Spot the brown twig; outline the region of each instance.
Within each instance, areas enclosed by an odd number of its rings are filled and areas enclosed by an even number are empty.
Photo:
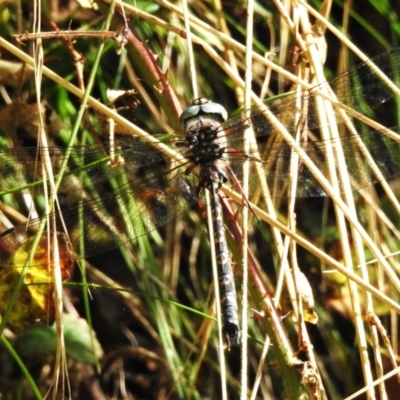
[[[110,39],[115,39],[120,32],[108,31],[85,31],[63,30],[54,30],[56,31],[34,33],[26,32],[21,34],[13,35],[16,40],[21,43],[25,41],[40,39],[48,39],[67,38],[67,39],[95,37],[95,38]]]

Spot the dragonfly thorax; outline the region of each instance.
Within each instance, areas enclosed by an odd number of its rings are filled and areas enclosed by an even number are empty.
[[[214,128],[210,127],[203,127],[203,129],[197,130],[195,132],[191,132],[190,140],[195,143],[188,146],[189,148],[186,155],[193,163],[197,165],[212,162],[216,160],[221,159],[225,151],[226,147],[226,141],[223,135],[217,139],[217,134]],[[194,134],[197,139],[194,140]]]

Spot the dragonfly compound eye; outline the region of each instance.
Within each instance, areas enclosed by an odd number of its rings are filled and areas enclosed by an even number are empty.
[[[204,114],[213,114],[220,117],[222,122],[226,121],[228,116],[226,109],[220,104],[208,101],[201,104],[196,104],[198,103],[193,104],[183,111],[180,117],[180,122],[183,127],[189,119],[197,117]]]

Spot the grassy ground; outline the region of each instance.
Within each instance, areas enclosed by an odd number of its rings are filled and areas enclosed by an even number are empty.
[[[347,104],[348,122],[328,91],[318,104],[308,98],[309,88],[336,77],[362,61],[398,46],[398,10],[383,2],[289,4],[284,10],[281,3],[254,3],[251,57],[246,58],[246,6],[240,2],[193,2],[189,7],[192,50],[188,49],[182,9],[167,2],[125,2],[125,18],[118,2],[98,1],[91,6],[43,1],[39,18],[43,41],[33,46],[34,9],[31,1],[0,3],[1,146],[4,150],[0,155],[2,230],[20,227],[0,237],[2,334],[0,392],[4,398],[85,398],[192,399],[219,398],[290,399],[395,398],[400,383],[397,369],[399,233],[398,179],[400,154],[396,128],[387,140],[382,127],[399,126],[396,95],[381,82],[360,103],[353,86],[367,83],[356,73],[335,90],[339,100]],[[148,182],[161,189],[164,182],[155,181],[150,172],[177,167],[176,174],[185,173],[174,142],[183,138],[178,116],[194,97],[206,97],[224,105],[232,116],[249,101],[250,90],[244,86],[245,71],[251,71],[251,104],[260,106],[263,99],[290,134],[286,136],[270,116],[268,133],[255,126],[262,163],[250,163],[249,199],[252,203],[242,230],[243,196],[229,184],[223,191],[225,220],[239,298],[245,349],[227,349],[220,343],[216,318],[212,254],[206,222],[196,206],[170,204],[172,221],[149,218],[142,207],[154,193],[143,192]],[[59,198],[74,255],[59,232],[61,225],[52,212],[46,227],[38,217],[44,214],[55,190],[42,175],[42,165],[61,179]],[[312,141],[324,140],[319,153],[312,153],[316,169],[307,179],[296,171],[313,168],[301,151],[297,160],[279,159],[278,149],[296,146],[291,138],[311,153]],[[386,57],[395,87],[400,85],[397,52]],[[312,198],[290,195],[317,180],[319,193]],[[371,154],[383,176],[372,172],[372,165],[357,139],[369,140]],[[42,152],[38,165],[35,145],[39,142],[50,148],[50,162]],[[109,132],[116,131],[116,158],[109,158]],[[334,147],[336,136],[346,144],[344,160]],[[133,91],[111,102],[108,90]],[[138,151],[118,156],[119,148],[129,143]],[[371,101],[382,94],[391,99],[382,104]],[[243,232],[248,234],[248,251],[243,251]],[[243,161],[230,165],[240,175]],[[67,167],[61,162],[69,151],[71,161]],[[307,109],[313,118],[304,119],[300,110]],[[354,108],[371,119],[361,121]],[[28,216],[36,221],[34,225],[23,225]],[[285,170],[288,180],[277,180]],[[195,76],[190,69],[192,53]],[[36,54],[36,68],[30,67]],[[38,99],[44,102],[38,112]]]

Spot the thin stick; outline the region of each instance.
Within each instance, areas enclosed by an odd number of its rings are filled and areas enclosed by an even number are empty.
[[[192,37],[190,23],[188,7],[186,0],[182,1],[184,20],[186,32],[187,45],[189,61],[190,79],[191,77],[193,98],[195,99],[199,97],[197,83],[196,69],[195,66],[193,48]]]
[[[80,38],[92,38],[111,39],[115,39],[121,31],[85,31],[63,30],[56,30],[58,31],[42,32],[26,32],[21,34],[13,35],[16,40],[21,43],[25,41],[35,40],[40,39],[50,39],[67,38],[71,39]]]
[[[241,321],[242,325],[241,368],[241,399],[245,400],[247,396],[248,379],[247,375],[248,355],[247,351],[248,321],[247,315],[248,311],[248,255],[247,251],[248,245],[248,225],[249,209],[245,205],[242,209],[242,232],[243,236],[242,243],[242,269],[243,273],[242,292],[242,312]],[[252,73],[252,55],[254,4],[253,0],[248,0],[247,5],[246,42],[245,75],[244,107],[247,111],[246,118],[250,118]],[[243,164],[243,181],[242,183],[244,196],[248,199],[249,181],[249,160],[245,160]],[[250,142],[254,135],[248,135],[248,130],[243,131],[244,139],[244,152],[248,154],[250,146]]]

